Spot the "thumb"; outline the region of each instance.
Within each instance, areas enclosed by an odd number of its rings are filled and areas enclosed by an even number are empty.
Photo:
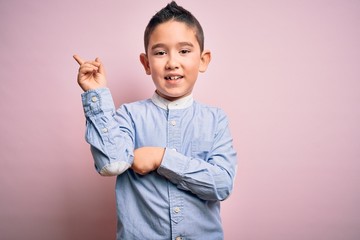
[[[105,72],[104,67],[102,63],[98,57],[94,60],[99,63],[100,63],[100,65],[98,69],[98,72],[103,75],[105,75]]]

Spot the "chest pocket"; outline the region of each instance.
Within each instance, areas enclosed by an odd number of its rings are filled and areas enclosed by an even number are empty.
[[[197,158],[204,159],[202,160],[207,161],[212,148],[213,142],[211,141],[204,141],[196,140],[198,141],[193,141],[191,144],[192,157]]]

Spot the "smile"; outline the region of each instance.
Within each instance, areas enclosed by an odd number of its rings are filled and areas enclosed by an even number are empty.
[[[165,80],[176,80],[181,79],[184,77],[182,76],[167,76],[166,75]]]

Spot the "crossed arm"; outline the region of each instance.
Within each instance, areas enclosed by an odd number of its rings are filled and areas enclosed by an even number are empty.
[[[116,129],[117,134],[116,138],[110,137],[90,138],[93,151],[96,152],[97,159],[95,159],[98,165],[100,174],[104,170],[105,175],[115,175],[120,174],[127,169],[126,163],[129,162],[131,168],[137,173],[143,175],[155,170],[161,175],[165,177],[180,189],[192,192],[202,199],[207,200],[224,200],[231,192],[236,171],[236,154],[231,144],[232,140],[227,125],[227,120],[223,114],[219,122],[219,129],[212,154],[208,162],[201,159],[193,158],[185,156],[180,153],[160,147],[144,147],[133,149],[133,146],[127,145],[131,140],[125,140],[132,137],[126,133],[127,126],[120,126],[124,130],[119,131],[119,125],[101,121],[118,121],[112,118],[112,113],[108,112],[106,116],[100,118],[95,116],[89,117],[89,121],[94,122],[90,126],[96,130],[92,132],[107,135],[107,130],[102,133],[98,131],[102,124],[109,124],[108,126]],[[73,56],[80,66],[78,76],[78,82],[81,88],[85,91],[93,90],[106,87],[105,71],[102,62],[97,58],[93,61],[83,61],[79,56]],[[110,164],[109,168],[106,167],[109,162],[109,158],[116,161],[114,166]],[[111,142],[105,149],[103,140]],[[119,145],[125,151],[118,151]],[[107,148],[110,146],[117,146],[113,149]],[[124,163],[125,165],[116,165],[116,163]],[[97,120],[101,123],[96,124]]]

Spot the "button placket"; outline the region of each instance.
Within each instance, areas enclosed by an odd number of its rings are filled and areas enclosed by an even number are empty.
[[[184,238],[177,238],[182,236],[180,231],[181,227],[179,223],[183,220],[184,216],[183,208],[184,200],[176,185],[171,184],[169,187],[170,214],[172,225],[171,223],[172,233],[172,239],[182,239]],[[168,110],[168,118],[167,147],[172,150],[180,152],[181,146],[181,128],[180,119],[182,111],[176,110]]]

